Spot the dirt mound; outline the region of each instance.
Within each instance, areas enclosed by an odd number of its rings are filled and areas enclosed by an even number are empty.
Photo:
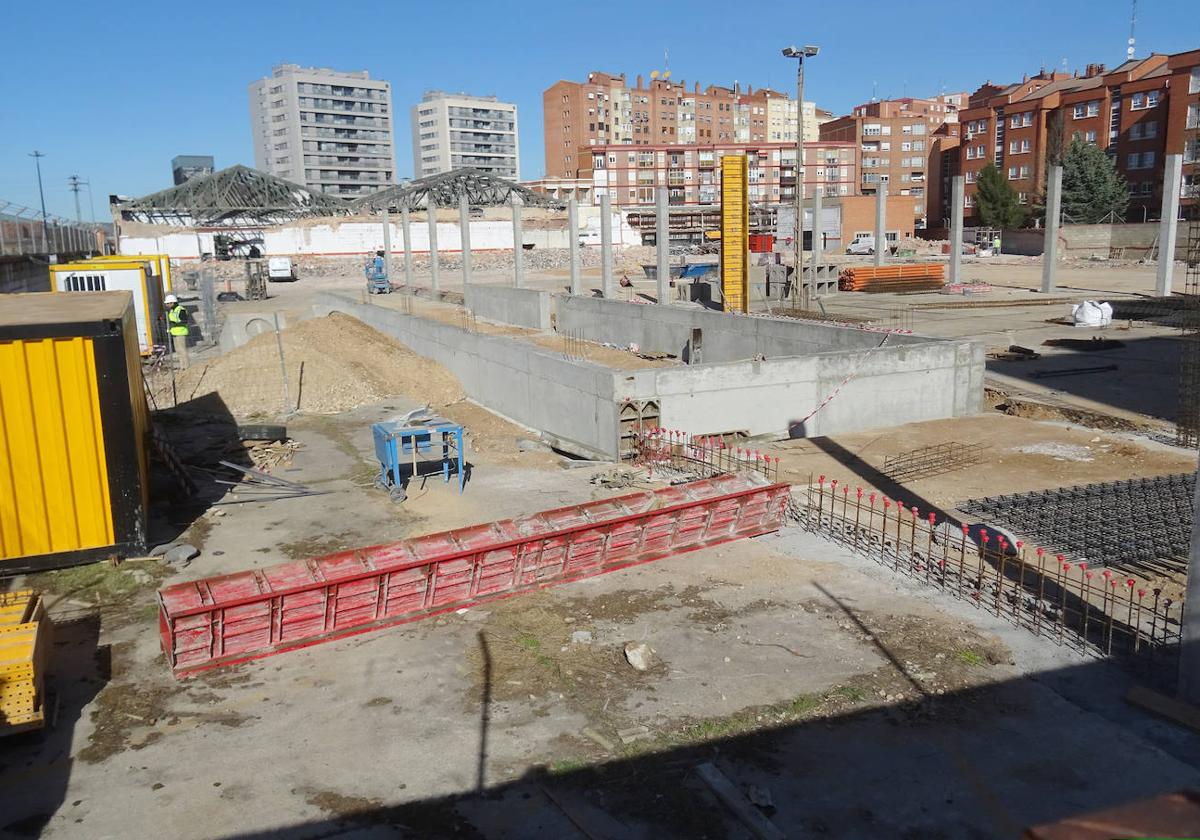
[[[460,382],[441,365],[421,356],[352,317],[334,313],[326,317],[306,320],[281,332],[287,372],[290,405],[285,405],[279,350],[274,332],[258,335],[247,344],[223,356],[177,374],[175,387],[181,401],[216,392],[235,416],[274,415],[294,410],[318,414],[338,413],[395,395],[405,395],[440,407],[464,398]],[[170,381],[156,387],[158,405],[170,405]]]

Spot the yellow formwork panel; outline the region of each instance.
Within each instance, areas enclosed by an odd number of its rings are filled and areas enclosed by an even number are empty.
[[[748,158],[743,155],[725,155],[721,160],[721,269],[722,291],[726,311],[747,311],[749,300],[748,276],[749,272],[749,243]]]
[[[0,447],[0,559],[84,549],[112,544],[114,537],[106,458],[92,339],[84,337],[0,340]]]
[[[46,618],[41,598],[30,589],[0,594],[0,672],[0,735],[44,725],[44,674],[50,646],[51,622]]]

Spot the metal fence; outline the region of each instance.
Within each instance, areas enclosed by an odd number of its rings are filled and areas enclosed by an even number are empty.
[[[820,476],[797,503],[793,514],[806,529],[828,537],[890,569],[969,602],[1053,642],[1103,656],[1124,656],[1151,663],[1169,660],[1168,650],[1179,645],[1183,602],[1180,588],[1090,568],[1088,562],[1071,562],[1060,554],[1055,555],[980,529],[936,519],[936,515]]]
[[[79,253],[102,252],[105,247],[106,238],[103,227],[97,224],[79,223],[58,216],[48,215],[43,219],[41,212],[10,202],[0,200],[0,256],[48,255],[54,253]]]

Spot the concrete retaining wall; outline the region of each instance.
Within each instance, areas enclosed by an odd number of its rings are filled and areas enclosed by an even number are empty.
[[[551,329],[551,293],[543,291],[472,283],[465,288],[465,306],[479,318],[500,323],[544,330]]]
[[[729,314],[695,307],[650,305],[578,296],[559,295],[555,299],[558,329],[578,331],[585,339],[622,345],[636,342],[643,351],[667,352],[688,360],[688,346],[694,329],[701,329],[701,362],[721,363],[752,359],[758,354],[769,358],[797,356],[828,351],[872,348],[880,343],[883,333],[790,319]],[[913,336],[893,335],[888,339],[891,345],[905,345],[930,341]]]
[[[614,397],[614,371],[586,362],[568,361],[552,351],[520,340],[471,332],[460,327],[408,315],[387,308],[358,302],[355,298],[331,293],[318,294],[313,310],[320,316],[336,311],[351,315],[404,344],[415,352],[447,367],[459,380],[468,396],[488,409],[522,425],[540,431],[549,442],[564,450],[588,457],[617,458],[617,403]]]
[[[984,357],[981,343],[912,337],[875,333],[772,319],[737,318],[713,313],[697,313],[681,307],[642,307],[626,303],[627,316],[607,318],[631,330],[650,324],[653,329],[696,314],[716,316],[744,326],[751,335],[739,344],[728,334],[718,344],[734,354],[756,340],[759,346],[800,347],[796,355],[655,369],[614,370],[586,362],[566,360],[554,352],[514,338],[479,333],[359,301],[349,295],[319,294],[314,310],[320,316],[336,310],[355,317],[443,365],[458,377],[469,397],[494,412],[535,430],[561,449],[589,457],[617,458],[619,406],[627,399],[658,399],[663,426],[696,434],[744,430],[750,434],[800,437],[843,433],[910,422],[973,414],[982,410]],[[558,297],[559,317],[583,323],[594,299]],[[818,352],[811,351],[821,334],[831,341]],[[658,309],[642,318],[633,317],[634,309]],[[787,327],[800,335],[792,338],[779,332]]]

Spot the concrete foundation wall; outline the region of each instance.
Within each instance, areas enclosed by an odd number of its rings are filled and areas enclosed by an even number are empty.
[[[362,304],[352,297],[327,293],[319,295],[313,309],[320,316],[335,310],[358,318],[378,331],[391,336],[420,355],[431,358],[448,368],[459,380],[468,396],[488,409],[522,425],[540,431],[547,440],[564,450],[588,457],[617,458],[617,403],[614,397],[614,371],[590,363],[569,361],[551,351],[523,341],[471,332],[459,327],[409,315],[370,304]]]
[[[561,295],[555,298],[558,329],[578,331],[585,339],[622,345],[636,342],[643,351],[668,352],[689,361],[687,350],[694,329],[701,329],[701,362],[720,363],[751,359],[760,354],[769,358],[797,356],[834,350],[868,349],[880,345],[884,333],[789,319],[730,314],[694,307],[648,305],[596,298]],[[921,343],[929,340],[905,335],[893,335],[887,340],[894,345]]]
[[[843,433],[919,421],[974,414],[982,411],[984,356],[982,344],[932,341],[920,345],[851,352],[829,352],[801,357],[632,371],[618,385],[619,393],[637,399],[658,398],[663,426],[697,435],[744,431],[752,435],[775,435],[799,438]]]
[[[551,328],[551,293],[543,291],[477,284],[473,284],[466,287],[465,296],[466,307],[479,318],[500,323],[544,330]]]

